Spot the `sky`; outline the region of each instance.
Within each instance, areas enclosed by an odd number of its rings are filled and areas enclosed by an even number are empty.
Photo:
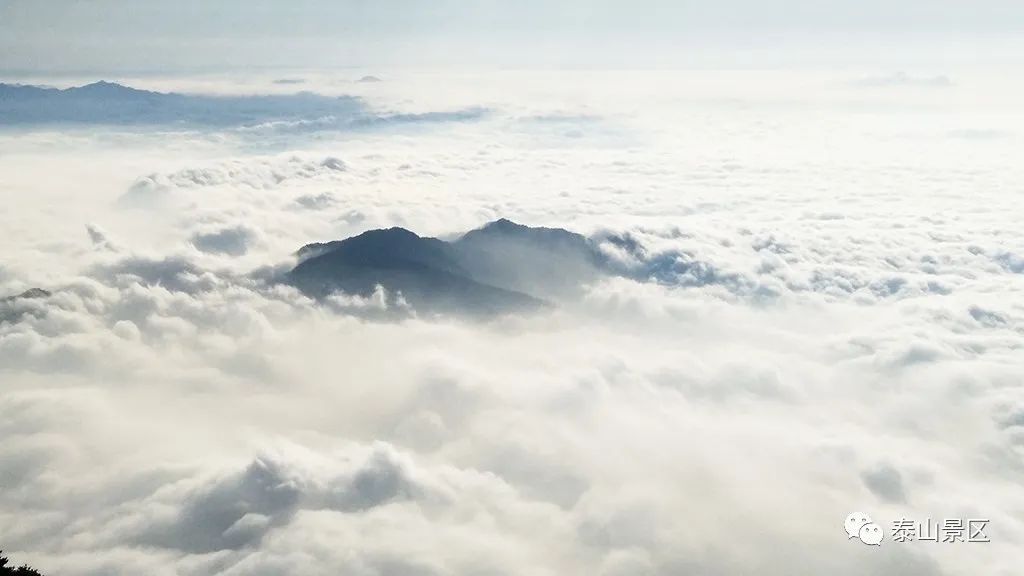
[[[1024,92],[1012,47],[1021,8],[1012,2],[717,2],[712,6],[650,1],[629,3],[271,2],[149,2],[0,2],[0,81],[70,87],[105,79],[146,90],[178,93],[173,109],[102,104],[109,85],[55,110],[52,92],[4,89],[0,104],[0,526],[0,550],[49,574],[190,576],[773,575],[1018,576],[1024,533],[1024,238],[1022,227]],[[668,270],[659,276],[601,277],[581,284],[572,297],[543,293],[550,307],[483,320],[418,312],[384,291],[316,300],[273,280],[296,265],[299,247],[395,226],[447,240],[499,218],[578,232],[626,270]],[[895,542],[890,527],[897,520],[986,519],[988,543]],[[854,512],[868,514],[887,534],[877,548],[848,537],[843,521]],[[575,46],[570,59],[548,59],[542,47]],[[692,59],[666,49],[680,44],[699,47]],[[12,298],[36,287],[50,296]]]
[[[778,66],[793,62],[825,66],[862,64],[875,58],[914,61],[942,59],[967,62],[1018,60],[1014,50],[1024,22],[1024,8],[1012,0],[861,1],[831,0],[730,0],[718,2],[651,0],[471,1],[440,0],[332,1],[185,1],[145,0],[128,4],[106,0],[36,2],[25,0],[4,0],[0,5],[0,70],[194,71],[238,67],[452,66],[501,67],[609,67]]]

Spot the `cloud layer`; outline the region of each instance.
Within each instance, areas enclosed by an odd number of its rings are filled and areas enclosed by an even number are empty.
[[[949,131],[990,129],[994,113],[1011,143],[1024,127],[1004,109],[979,105],[955,116],[964,82],[940,91],[900,85],[873,90],[811,76],[794,79],[822,90],[813,96],[791,87],[757,100],[742,99],[761,77],[583,76],[570,84],[515,75],[477,78],[478,91],[460,90],[459,78],[391,80],[373,88],[418,95],[399,113],[483,105],[497,112],[472,124],[435,124],[397,133],[384,126],[335,137],[293,132],[268,152],[257,133],[32,132],[0,135],[5,210],[0,225],[11,231],[0,266],[0,297],[40,286],[51,294],[0,301],[0,545],[15,558],[56,574],[254,575],[265,574],[830,574],[1013,575],[1024,539],[1022,354],[1024,277],[1015,192],[1024,178],[1004,139],[954,139]],[[534,225],[562,226],[593,237],[631,278],[601,278],[555,308],[483,322],[426,319],[388,292],[316,302],[267,280],[292,265],[298,247],[397,224],[443,238],[502,216]],[[895,518],[990,518],[991,544],[884,543],[876,548],[847,541],[842,522],[853,511],[864,511],[885,527]]]

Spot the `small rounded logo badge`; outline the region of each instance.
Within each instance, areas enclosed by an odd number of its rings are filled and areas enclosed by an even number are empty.
[[[848,539],[857,538],[864,544],[878,546],[882,541],[884,537],[884,532],[878,524],[873,523],[871,519],[868,515],[861,512],[854,512],[846,517],[844,524]]]

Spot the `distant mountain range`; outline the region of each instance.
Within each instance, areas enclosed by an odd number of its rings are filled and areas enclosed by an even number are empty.
[[[102,81],[83,86],[61,89],[32,86],[0,84],[0,123],[8,124],[65,123],[142,124],[171,124],[178,123],[223,126],[242,125],[275,121],[294,121],[334,116],[352,117],[363,113],[365,107],[360,99],[352,97],[327,97],[309,93],[267,96],[216,96],[164,93],[135,89],[115,83]]]
[[[286,275],[286,281],[312,297],[323,298],[335,292],[367,296],[380,286],[393,293],[400,293],[413,308],[422,311],[465,314],[491,314],[537,308],[579,290],[582,284],[605,272],[605,260],[591,241],[580,235],[561,229],[527,227],[502,219],[470,232],[451,242],[423,237],[403,228],[370,231],[341,241],[303,246],[298,252],[301,262]]]
[[[485,113],[481,108],[434,113],[380,115],[372,112],[361,98],[349,96],[326,96],[309,92],[281,95],[254,95],[232,96],[168,93],[141,90],[111,82],[101,81],[82,86],[60,89],[47,87],[0,83],[0,126],[21,126],[45,124],[172,125],[223,127],[247,126],[277,123],[294,130],[310,130],[328,128],[354,128],[393,123],[411,123],[427,121],[456,121],[477,119]]]

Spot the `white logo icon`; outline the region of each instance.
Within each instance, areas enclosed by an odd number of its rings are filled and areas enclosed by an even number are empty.
[[[864,544],[878,546],[882,542],[884,534],[883,530],[879,525],[872,523],[868,523],[861,527],[858,535],[860,539]]]
[[[854,512],[845,518],[844,525],[848,538],[859,538],[861,542],[867,545],[880,545],[884,537],[884,533],[880,526],[872,522],[869,516],[860,512]]]
[[[848,538],[854,538],[859,536],[860,529],[865,525],[871,523],[871,519],[866,514],[858,512],[854,512],[847,517],[844,523],[845,529],[848,535]]]

